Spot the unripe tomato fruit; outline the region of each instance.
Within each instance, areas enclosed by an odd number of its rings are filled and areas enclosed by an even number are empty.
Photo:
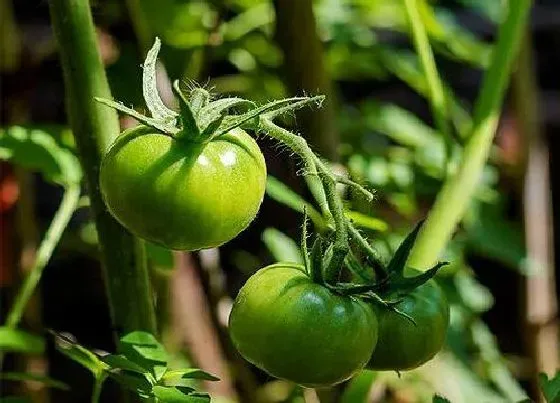
[[[443,347],[449,322],[449,306],[444,293],[434,280],[430,280],[402,299],[395,307],[415,320],[416,325],[406,318],[393,311],[379,307],[375,307],[379,324],[378,343],[366,368],[377,370],[407,370],[415,368],[430,360]]]
[[[248,226],[255,217],[264,196],[266,180],[266,167],[263,155],[255,141],[242,129],[236,129],[205,144],[176,139],[141,125],[120,135],[103,158],[100,171],[100,185],[103,198],[110,212],[119,222],[136,236],[174,250],[196,250],[218,246],[232,239]]]
[[[353,297],[337,295],[322,285],[312,282],[301,266],[287,263],[279,263],[260,270],[250,278],[240,291],[233,305],[229,320],[229,332],[234,345],[244,358],[271,375],[309,387],[327,386],[344,381],[363,368],[372,354],[377,338],[377,321],[372,309],[365,303]]]

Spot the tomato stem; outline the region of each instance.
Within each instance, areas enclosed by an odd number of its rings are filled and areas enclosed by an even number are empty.
[[[414,246],[408,264],[420,270],[426,270],[434,264],[454,231],[456,226],[461,220],[477,187],[491,148],[500,115],[499,111],[508,82],[509,73],[512,68],[526,25],[532,0],[513,0],[508,3],[506,20],[500,27],[490,66],[485,75],[482,88],[475,106],[474,123],[459,166],[456,172],[448,177],[439,193]]]
[[[144,330],[157,334],[152,294],[146,263],[143,244],[117,223],[107,210],[102,200],[99,185],[99,171],[101,157],[113,142],[120,132],[118,117],[115,111],[95,102],[93,97],[112,98],[98,49],[95,31],[88,0],[52,0],[48,2],[55,36],[58,43],[67,96],[66,102],[69,114],[69,118],[87,183],[94,218],[98,232],[102,263],[113,325],[117,331],[126,333],[136,330]]]
[[[276,125],[267,117],[263,117],[261,120],[262,127],[269,136],[281,142],[286,145],[302,158],[308,170],[307,175],[316,175],[321,182],[328,208],[332,216],[335,226],[335,239],[333,245],[333,253],[326,269],[327,277],[327,281],[337,277],[337,275],[342,269],[344,260],[349,250],[347,227],[347,219],[344,214],[344,210],[342,202],[336,190],[336,178],[324,162],[312,152],[305,139],[288,131]]]

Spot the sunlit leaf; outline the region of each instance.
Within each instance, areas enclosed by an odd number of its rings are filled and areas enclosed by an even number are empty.
[[[541,372],[538,377],[540,386],[547,402],[550,403],[555,403],[560,401],[560,371],[558,371],[553,377],[549,379],[547,375]]]
[[[210,402],[210,398],[208,395],[198,394],[192,394],[183,392],[180,387],[155,386],[153,389],[153,393],[156,398],[160,401],[164,403],[206,403]]]
[[[79,183],[82,177],[81,167],[77,158],[69,149],[61,146],[55,139],[52,134],[44,130],[35,128],[27,128],[19,126],[14,126],[0,130],[0,159],[10,161],[26,169],[39,172],[48,180],[62,185],[66,185],[74,183]]]

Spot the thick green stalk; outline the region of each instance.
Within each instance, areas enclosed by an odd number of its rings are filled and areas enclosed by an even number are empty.
[[[58,42],[65,83],[69,118],[86,178],[93,212],[99,236],[100,249],[113,324],[116,331],[124,333],[136,330],[143,330],[156,333],[156,325],[151,288],[148,276],[143,245],[114,220],[105,207],[101,197],[98,180],[101,157],[120,131],[117,114],[114,110],[94,101],[94,97],[111,98],[110,91],[99,53],[88,0],[50,0],[49,5],[55,36]]]
[[[21,287],[7,316],[5,326],[12,328],[16,328],[22,317],[26,306],[38,284],[41,278],[43,271],[47,264],[67,225],[78,206],[80,194],[80,187],[77,183],[69,186],[65,191],[60,205],[43,239],[39,248],[34,262]]]
[[[418,0],[404,0],[405,5],[413,36],[414,45],[420,60],[428,86],[429,94],[429,98],[436,125],[438,129],[447,141],[451,140],[449,120],[447,118],[448,113],[446,103],[445,91],[438,73],[434,57],[418,6]]]
[[[531,6],[531,0],[510,0],[506,21],[500,26],[497,43],[495,47],[489,69],[485,75],[481,92],[476,103],[473,128],[465,147],[461,163],[456,172],[446,180],[429,214],[416,242],[409,259],[409,265],[418,269],[425,270],[434,264],[460,221],[479,183],[482,172],[487,160],[499,119],[501,106],[514,60],[518,50]]]

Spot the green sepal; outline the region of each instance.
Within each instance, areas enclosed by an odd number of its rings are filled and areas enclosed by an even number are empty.
[[[407,236],[404,241],[400,244],[395,253],[393,257],[389,263],[387,267],[387,271],[390,277],[393,273],[397,273],[401,275],[404,273],[405,266],[416,239],[424,221],[420,221],[416,226]]]
[[[449,262],[439,262],[431,268],[425,271],[418,275],[411,277],[407,277],[401,276],[394,278],[390,280],[390,292],[395,292],[399,294],[405,294],[410,292],[422,285],[434,277],[441,268],[449,264]]]
[[[209,103],[210,97],[210,93],[206,90],[200,87],[196,87],[191,91],[189,99],[190,99],[190,105],[192,112],[196,119],[198,119],[200,115],[201,110]]]
[[[173,90],[179,101],[180,112],[181,132],[177,135],[178,139],[180,137],[193,139],[197,139],[200,135],[200,130],[195,119],[193,112],[189,103],[187,99],[182,91],[178,80],[173,81]]]
[[[321,236],[317,235],[314,241],[311,252],[311,277],[312,281],[318,284],[324,284],[323,271],[323,242]]]
[[[134,118],[144,125],[151,127],[165,134],[174,135],[180,131],[180,129],[163,121],[158,120],[144,116],[133,109],[127,107],[121,103],[110,100],[103,98],[95,97],[94,99],[98,102],[115,109],[128,115]]]
[[[254,105],[253,101],[249,101],[241,98],[223,98],[215,101],[210,102],[205,106],[200,109],[199,114],[199,121],[200,129],[204,131],[205,129],[224,116],[228,109],[236,106],[245,105]],[[217,124],[216,128],[220,126]]]
[[[158,92],[156,80],[156,70],[157,56],[161,47],[161,43],[160,39],[156,37],[152,47],[148,52],[143,67],[143,95],[148,109],[154,119],[159,120],[167,124],[175,125],[175,121],[178,115],[176,112],[166,107],[160,97]]]

